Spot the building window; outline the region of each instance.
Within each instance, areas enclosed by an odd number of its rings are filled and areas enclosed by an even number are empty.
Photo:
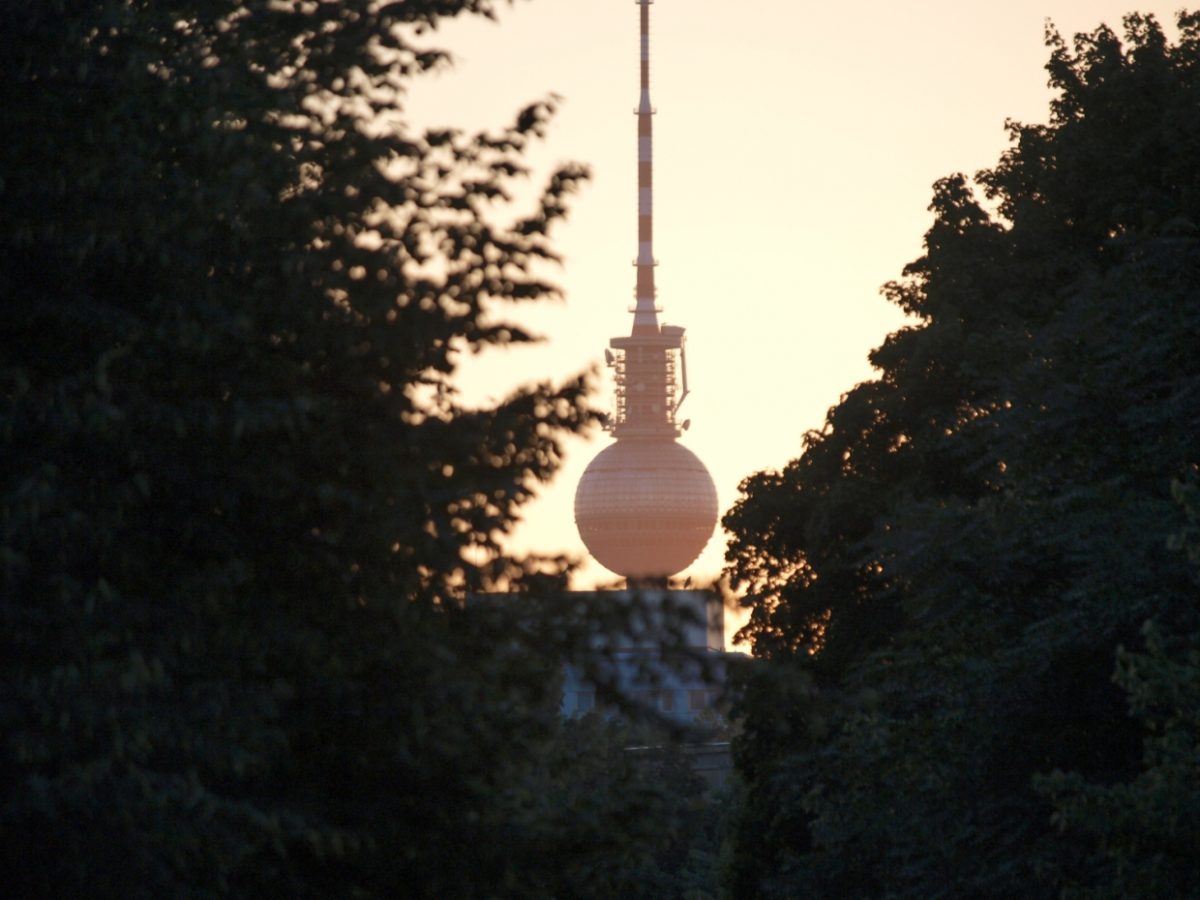
[[[689,691],[689,709],[694,712],[702,710],[707,708],[709,704],[708,692],[702,689],[693,689]]]
[[[580,691],[575,693],[575,713],[580,715],[585,714],[593,710],[594,706],[594,694],[590,691]]]
[[[675,692],[671,690],[663,690],[659,692],[658,702],[661,712],[669,713],[673,712],[675,707]]]

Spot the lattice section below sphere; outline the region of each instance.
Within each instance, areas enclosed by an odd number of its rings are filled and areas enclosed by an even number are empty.
[[[718,518],[718,503],[714,483],[704,464],[690,451],[673,440],[619,440],[599,453],[584,472],[576,491],[574,507],[577,528],[590,553],[604,567],[627,578],[660,577],[676,574],[695,560],[710,538]]]

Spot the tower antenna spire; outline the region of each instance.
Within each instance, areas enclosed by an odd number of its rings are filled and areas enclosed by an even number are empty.
[[[634,335],[659,333],[657,313],[654,268],[657,264],[653,255],[653,165],[652,118],[655,112],[650,103],[649,77],[650,72],[649,8],[653,0],[637,0],[640,10],[640,96],[637,111],[638,131],[638,253],[635,265],[637,269],[633,331]]]

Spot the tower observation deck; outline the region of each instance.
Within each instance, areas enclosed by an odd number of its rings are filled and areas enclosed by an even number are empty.
[[[640,0],[640,96],[637,111],[638,157],[638,245],[633,323],[630,335],[612,338],[605,356],[615,375],[615,409],[608,428],[616,440],[591,461],[577,487],[574,510],[579,533],[592,556],[606,568],[633,581],[661,581],[687,567],[701,552],[713,532],[718,513],[716,490],[704,464],[677,440],[689,423],[677,424],[676,415],[688,391],[683,327],[659,324],[654,272],[657,263],[653,256],[653,154],[649,75],[649,0]]]

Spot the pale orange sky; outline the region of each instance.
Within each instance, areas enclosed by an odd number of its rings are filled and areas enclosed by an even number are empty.
[[[1173,5],[1073,0],[921,0],[822,5],[795,0],[657,0],[651,11],[652,97],[655,107],[655,250],[661,319],[687,327],[690,394],[680,414],[693,422],[683,441],[712,472],[723,512],[737,499],[739,481],[759,469],[780,467],[800,452],[803,432],[822,427],[826,410],[849,388],[872,375],[865,355],[902,321],[877,290],[920,253],[932,183],[941,176],[993,166],[1006,145],[1005,119],[1045,122],[1049,101],[1042,30],[1047,17],[1067,36],[1105,22],[1119,31],[1121,16],[1132,9],[1155,14],[1173,37]],[[557,161],[589,163],[594,178],[573,201],[569,221],[553,235],[566,264],[553,276],[566,292],[566,303],[520,316],[548,340],[537,348],[496,352],[468,361],[459,380],[467,398],[501,397],[509,387],[537,378],[561,378],[601,360],[608,338],[629,332],[636,247],[637,6],[630,0],[535,0],[502,10],[499,24],[465,20],[442,27],[430,39],[458,57],[456,68],[418,81],[408,99],[408,115],[415,122],[473,129],[506,125],[520,107],[553,91],[564,100],[547,140],[531,158],[543,177]],[[579,475],[610,438],[600,433],[569,443],[566,467],[527,510],[512,547],[587,557],[573,524],[572,499]],[[702,580],[721,570],[725,538],[719,529],[689,573]],[[590,560],[579,572],[579,588],[614,580]],[[612,388],[606,380],[599,404],[610,405]]]

